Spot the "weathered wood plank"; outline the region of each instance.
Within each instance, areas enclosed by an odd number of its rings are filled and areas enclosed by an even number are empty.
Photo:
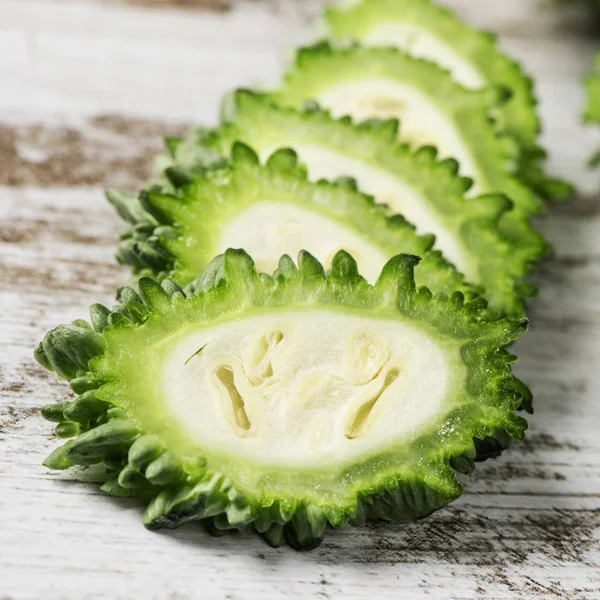
[[[579,182],[582,192],[574,204],[555,210],[540,226],[556,246],[556,259],[541,268],[541,295],[531,304],[532,331],[517,344],[518,374],[531,384],[538,401],[528,440],[464,481],[468,491],[460,501],[425,522],[404,527],[379,525],[333,533],[316,552],[300,555],[288,549],[273,550],[257,539],[234,536],[215,539],[192,526],[178,532],[148,533],[139,522],[140,508],[130,501],[107,499],[88,483],[94,474],[48,473],[40,463],[57,442],[37,412],[43,404],[64,398],[68,390],[33,362],[32,350],[45,331],[59,323],[83,317],[92,302],[110,303],[115,289],[128,274],[111,259],[121,224],[102,197],[101,187],[112,184],[134,189],[146,176],[162,135],[177,133],[190,121],[214,123],[220,95],[233,86],[273,80],[281,70],[281,49],[310,38],[309,21],[322,2],[235,2],[228,13],[163,10],[134,10],[111,3],[4,0],[0,6],[0,330],[0,600],[255,598],[479,598],[562,598],[592,600],[600,597],[600,405],[600,374],[596,367],[600,353],[600,203],[597,174],[586,172],[583,162],[600,141],[598,133],[580,126],[578,114],[583,99],[578,83],[598,43],[585,35],[585,21],[576,10],[564,17],[546,3],[517,0],[496,3],[456,0],[449,2],[474,23],[503,32],[503,45],[522,59],[536,76],[553,171]]]

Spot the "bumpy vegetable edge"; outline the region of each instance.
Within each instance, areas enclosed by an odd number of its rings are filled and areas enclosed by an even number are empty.
[[[359,524],[370,518],[406,521],[422,518],[458,497],[463,490],[453,471],[471,472],[475,462],[499,455],[515,439],[522,439],[527,423],[513,412],[529,399],[521,383],[512,376],[509,365],[516,359],[503,348],[527,328],[526,321],[483,323],[476,316],[482,308],[480,302],[465,304],[462,294],[432,296],[426,288],[416,288],[412,271],[417,259],[403,254],[389,261],[375,286],[368,285],[359,275],[354,259],[340,251],[328,276],[315,258],[301,252],[297,266],[285,255],[273,277],[256,273],[252,259],[243,252],[230,250],[213,261],[199,279],[185,290],[166,279],[161,285],[149,278],[139,280],[139,294],[129,287],[122,292],[123,303],[111,310],[99,305],[91,306],[91,326],[83,320],[50,331],[34,353],[41,365],[69,381],[76,399],[43,408],[43,417],[57,424],[57,437],[75,437],[49,455],[44,465],[54,469],[66,469],[73,465],[105,464],[107,475],[101,490],[114,496],[138,496],[150,501],[142,520],[148,528],[177,527],[188,521],[201,520],[215,534],[232,528],[243,532],[258,531],[275,547],[286,542],[298,549],[315,548],[322,540],[328,527],[339,527],[347,523]],[[112,404],[103,389],[111,389],[110,374],[103,373],[103,357],[112,340],[119,339],[128,332],[182,319],[237,315],[252,306],[273,307],[290,305],[347,307],[356,310],[394,311],[414,322],[425,322],[446,336],[465,340],[460,355],[469,369],[468,389],[488,408],[470,420],[458,414],[460,426],[445,429],[444,444],[430,444],[432,451],[428,459],[391,474],[386,472],[376,486],[358,490],[343,504],[280,497],[267,500],[238,487],[225,473],[212,469],[203,456],[183,461],[154,433],[146,432],[120,408]]]
[[[489,194],[474,198],[464,196],[473,183],[470,179],[458,176],[458,163],[452,159],[438,160],[435,148],[426,146],[416,150],[398,142],[398,120],[371,120],[356,124],[348,116],[336,120],[326,111],[310,104],[298,110],[273,104],[266,96],[246,90],[238,90],[224,99],[222,111],[222,126],[217,130],[196,129],[186,139],[168,139],[169,156],[164,156],[158,161],[159,171],[174,166],[190,173],[200,172],[230,153],[235,141],[242,141],[261,153],[266,149],[306,143],[337,153],[342,157],[360,161],[399,179],[429,203],[442,223],[447,224],[449,231],[456,232],[458,243],[467,251],[472,270],[478,274],[475,280],[466,276],[471,283],[483,286],[483,294],[494,312],[517,317],[524,315],[524,298],[535,294],[535,288],[525,281],[531,266],[515,248],[515,242],[506,240],[499,230],[499,219],[513,206],[508,198],[500,194]]]
[[[510,97],[494,111],[500,126],[518,141],[523,150],[519,166],[519,176],[542,197],[549,200],[562,201],[569,199],[573,193],[573,187],[565,181],[550,177],[544,170],[543,162],[547,155],[538,142],[541,128],[532,78],[525,72],[520,64],[499,50],[495,34],[475,29],[460,20],[452,10],[428,0],[362,0],[351,5],[329,6],[324,13],[323,23],[328,35],[335,40],[355,39],[361,42],[372,28],[378,24],[400,22],[415,25],[453,49],[488,85],[501,87],[510,91]]]
[[[461,291],[470,298],[478,294],[478,290],[464,282],[464,277],[436,250],[432,250],[435,238],[431,235],[417,235],[415,228],[399,215],[388,217],[384,206],[376,204],[372,198],[359,192],[352,180],[344,179],[333,183],[322,180],[315,183],[309,181],[306,170],[298,161],[296,153],[289,149],[277,150],[262,166],[256,153],[244,144],[237,142],[233,145],[230,160],[191,173],[176,167],[167,168],[166,175],[170,179],[171,189],[167,191],[161,186],[144,191],[139,198],[110,189],[106,195],[122,218],[133,225],[123,233],[117,257],[118,262],[133,266],[135,276],[152,276],[160,280],[168,278],[187,286],[218,252],[217,238],[225,221],[262,199],[282,197],[286,202],[290,197],[301,207],[322,214],[346,227],[389,256],[402,252],[418,255],[423,259],[416,272],[418,285],[426,285],[435,293]]]
[[[490,120],[490,111],[497,107],[499,99],[498,90],[489,89],[477,91],[467,90],[453,81],[448,73],[433,63],[411,57],[393,48],[361,47],[335,48],[326,42],[298,50],[295,63],[288,71],[279,90],[272,93],[271,97],[279,104],[300,107],[307,99],[318,98],[321,90],[328,89],[340,83],[377,75],[413,86],[426,96],[434,99],[448,118],[453,122],[476,160],[478,173],[475,182],[483,193],[503,193],[514,203],[513,210],[506,212],[500,222],[502,234],[514,242],[523,259],[530,263],[532,271],[537,261],[549,255],[551,246],[531,225],[531,216],[544,213],[544,205],[531,189],[520,180],[514,170],[518,163],[520,154],[518,145],[513,138],[498,130]]]

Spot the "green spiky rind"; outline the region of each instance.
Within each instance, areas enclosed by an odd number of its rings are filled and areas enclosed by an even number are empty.
[[[482,193],[503,193],[515,203],[513,209],[504,214],[500,222],[501,232],[520,249],[520,260],[530,263],[532,270],[535,262],[549,254],[549,243],[531,227],[530,218],[544,211],[543,203],[514,173],[518,167],[520,156],[518,144],[512,137],[500,132],[490,120],[490,110],[497,108],[499,99],[497,92],[489,89],[477,91],[467,90],[453,81],[448,73],[435,64],[412,57],[394,48],[361,47],[335,48],[326,42],[298,50],[295,63],[285,77],[281,89],[271,95],[274,101],[284,105],[299,107],[308,99],[319,97],[321,91],[342,83],[365,77],[382,77],[413,86],[433,101],[455,125],[478,167],[477,185]]]
[[[235,142],[239,140],[253,147],[261,154],[268,149],[306,143],[323,148],[387,172],[415,191],[435,213],[466,251],[478,275],[470,282],[481,286],[492,310],[514,316],[523,316],[524,308],[522,281],[528,273],[530,267],[514,244],[503,237],[498,228],[499,219],[512,205],[503,195],[490,195],[466,199],[465,194],[471,186],[471,180],[457,175],[458,165],[453,160],[438,161],[434,147],[425,147],[416,151],[398,141],[398,122],[394,120],[373,120],[355,124],[349,118],[333,119],[329,113],[312,106],[297,110],[272,104],[268,97],[245,90],[238,90],[229,96],[223,104],[223,125],[217,130],[199,129],[170,147],[171,158],[161,160],[161,167],[171,165],[192,172],[205,168],[206,156],[229,155]]]
[[[94,328],[68,324],[48,333],[34,355],[42,365],[69,380],[76,397],[72,402],[45,409],[44,415],[55,423],[64,415],[91,426],[47,458],[47,467],[56,468],[103,463],[113,474],[101,488],[112,495],[139,495],[152,498],[143,519],[148,528],[175,527],[192,520],[208,520],[211,530],[259,531],[273,546],[286,542],[298,548],[313,548],[321,542],[327,527],[339,527],[349,522],[359,524],[370,518],[406,521],[422,518],[458,497],[463,490],[452,469],[471,470],[474,462],[497,454],[514,439],[522,439],[527,423],[514,412],[524,400],[509,365],[516,359],[503,349],[526,329],[526,321],[501,320],[483,323],[478,315],[486,303],[465,303],[462,294],[432,296],[428,290],[416,287],[413,270],[418,258],[401,254],[388,262],[374,287],[359,276],[355,261],[344,251],[337,253],[329,275],[311,255],[301,251],[297,266],[284,255],[273,277],[258,274],[251,258],[242,251],[229,250],[210,264],[201,277],[184,291],[168,279],[161,284],[147,278],[139,281],[139,293],[129,288],[122,293],[123,304],[111,310],[96,305],[91,311]],[[194,451],[178,452],[182,432],[165,422],[154,432],[155,421],[144,422],[144,411],[153,410],[145,390],[122,385],[146,351],[189,323],[206,324],[216,321],[243,319],[245,315],[285,307],[339,310],[406,321],[456,345],[458,359],[466,370],[465,388],[459,394],[465,401],[452,410],[442,424],[426,431],[400,449],[387,450],[362,462],[344,467],[338,478],[345,488],[344,496],[321,494],[318,487],[308,485],[301,497],[269,490],[270,477],[257,476],[261,483],[252,489],[238,482],[238,471],[192,444]],[[99,403],[87,402],[91,396]]]
[[[544,163],[547,157],[547,152],[539,147],[538,150],[524,151],[516,172],[517,177],[528,185],[537,192],[540,197],[557,203],[570,201],[574,194],[575,190],[574,186],[566,180],[550,176],[545,172]]]
[[[171,183],[171,191],[147,190],[136,200],[154,221],[152,229],[145,226],[148,220],[144,215],[139,228],[135,224],[123,237],[117,257],[120,262],[131,265],[136,273],[150,273],[159,280],[169,278],[184,286],[191,282],[218,252],[218,237],[224,225],[243,210],[266,198],[288,202],[330,218],[361,237],[368,243],[390,256],[403,252],[423,257],[417,272],[417,283],[433,290],[449,294],[459,290],[472,299],[478,291],[464,282],[464,277],[436,250],[431,250],[435,239],[430,235],[417,235],[415,228],[400,216],[388,217],[384,206],[377,205],[372,198],[343,183],[311,182],[294,152],[288,149],[277,150],[262,166],[253,150],[240,143],[235,143],[229,162],[221,168],[201,168],[192,172],[179,168],[168,168],[167,173]]]
[[[340,41],[350,39],[363,42],[368,32],[378,25],[399,22],[413,25],[425,31],[448,46],[478,73],[488,86],[497,86],[510,90],[512,96],[494,109],[494,115],[503,129],[520,143],[523,151],[519,171],[520,176],[544,198],[560,201],[568,199],[574,193],[569,183],[547,176],[542,166],[547,153],[537,144],[541,128],[532,78],[523,70],[522,65],[499,50],[496,34],[475,29],[460,20],[452,10],[427,0],[362,0],[350,6],[329,6],[324,12],[324,22],[329,38]]]

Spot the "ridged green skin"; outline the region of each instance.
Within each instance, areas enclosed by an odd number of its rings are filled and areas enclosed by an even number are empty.
[[[461,291],[472,297],[476,292],[464,282],[464,277],[436,251],[431,250],[435,239],[430,235],[417,235],[414,227],[399,216],[387,217],[386,206],[376,205],[372,198],[357,191],[352,181],[333,183],[322,181],[314,183],[309,181],[305,170],[298,162],[296,154],[290,148],[276,151],[263,166],[254,151],[244,144],[235,143],[229,162],[192,172],[170,167],[166,172],[172,184],[172,191],[151,189],[142,193],[140,199],[110,190],[107,195],[121,216],[133,226],[123,234],[117,257],[120,263],[132,265],[135,274],[150,275],[160,280],[168,277],[182,286],[190,284],[218,252],[219,235],[228,222],[255,203],[268,199],[291,204],[327,217],[358,235],[390,257],[402,252],[423,257],[416,273],[417,284],[429,287],[434,293]],[[309,251],[313,232],[307,231],[306,245]],[[233,238],[227,245],[235,246],[239,241]]]
[[[359,46],[336,49],[326,43],[298,50],[296,61],[287,74],[280,90],[271,94],[273,100],[283,105],[299,107],[309,99],[317,98],[326,90],[340,84],[372,77],[377,77],[411,86],[434,101],[460,134],[476,166],[478,173],[477,184],[481,193],[504,194],[512,200],[514,209],[501,216],[500,225],[502,234],[514,243],[519,262],[528,262],[533,269],[533,264],[549,252],[549,245],[530,225],[531,216],[544,212],[543,202],[510,169],[519,162],[519,147],[512,138],[499,133],[489,119],[490,110],[498,106],[498,96],[493,90],[471,91],[453,82],[448,73],[434,64],[414,58],[393,48],[364,48]]]
[[[585,80],[585,86],[587,94],[587,102],[585,107],[584,116],[585,122],[599,124],[600,122],[600,54],[598,54],[595,61],[595,71],[588,75]],[[590,159],[590,166],[596,166],[600,165],[600,150],[598,150],[594,156]]]
[[[484,80],[486,86],[497,86],[511,91],[511,97],[494,111],[501,127],[518,141],[523,150],[518,174],[544,198],[554,200],[567,200],[574,192],[568,183],[546,176],[542,164],[547,152],[539,146],[540,122],[536,109],[537,101],[534,94],[532,79],[523,71],[521,65],[500,51],[494,34],[477,30],[462,22],[452,11],[429,0],[361,0],[349,6],[333,5],[325,9],[324,20],[328,37],[336,41],[353,40],[364,43],[366,36],[378,26],[398,23],[417,27],[450,48]]]
[[[97,304],[91,308],[92,327],[81,321],[50,331],[34,353],[40,364],[70,382],[76,399],[44,408],[43,415],[57,424],[59,436],[76,436],[50,455],[44,464],[54,469],[103,463],[108,471],[102,490],[114,496],[136,495],[150,500],[142,521],[148,528],[177,527],[188,521],[203,520],[214,533],[229,529],[260,532],[273,546],[288,543],[299,549],[312,549],[321,542],[328,526],[363,523],[367,518],[403,522],[422,518],[457,498],[463,490],[453,471],[471,472],[475,461],[498,455],[513,440],[523,439],[527,423],[514,411],[529,400],[521,383],[512,376],[510,365],[516,359],[503,349],[528,327],[525,321],[481,321],[482,302],[464,303],[462,294],[432,296],[428,290],[416,287],[412,270],[419,259],[401,254],[388,262],[374,287],[359,275],[355,261],[346,252],[337,253],[329,275],[311,255],[301,251],[297,266],[285,255],[273,277],[257,274],[252,259],[242,251],[229,250],[211,263],[198,280],[184,291],[170,280],[160,284],[149,278],[139,279],[139,294],[129,287],[122,292],[123,304],[111,310]],[[385,448],[346,466],[325,465],[322,470],[261,466],[242,456],[225,460],[213,451],[205,452],[201,439],[189,438],[168,410],[160,378],[160,348],[187,332],[192,324],[201,327],[288,308],[348,313],[406,323],[443,343],[454,358],[464,386],[452,390],[457,402],[446,405],[448,413],[399,446]]]
[[[174,165],[184,170],[194,172],[216,159],[204,149],[229,156],[234,143],[239,140],[251,146],[261,155],[275,147],[289,147],[300,152],[299,159],[304,159],[298,145],[306,144],[333,152],[341,157],[359,161],[380,171],[412,189],[423,202],[423,206],[451,233],[471,265],[470,283],[481,286],[492,311],[518,317],[524,314],[524,296],[531,294],[531,285],[522,283],[528,272],[528,263],[522,260],[523,255],[497,230],[500,217],[513,206],[506,197],[499,194],[466,199],[465,194],[472,182],[468,179],[457,175],[458,165],[454,160],[438,161],[434,148],[426,147],[416,151],[398,142],[398,124],[396,120],[367,122],[355,124],[348,118],[336,120],[327,112],[314,107],[298,110],[276,106],[267,97],[245,90],[239,90],[229,96],[223,105],[222,126],[217,130],[195,130],[184,140],[169,140],[172,158],[161,161],[161,166]]]

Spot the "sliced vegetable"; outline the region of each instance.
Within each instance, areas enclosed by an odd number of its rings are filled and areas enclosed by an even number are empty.
[[[44,415],[75,436],[46,460],[50,469],[104,463],[108,474],[102,490],[115,496],[140,495],[151,499],[142,521],[148,528],[177,527],[189,521],[204,520],[215,533],[229,529],[260,532],[273,546],[287,542],[297,548],[311,549],[320,543],[327,529],[376,518],[402,522],[424,517],[461,495],[462,488],[453,471],[471,472],[475,461],[499,454],[511,441],[523,438],[527,423],[514,412],[524,402],[521,383],[512,376],[510,365],[516,359],[503,349],[526,329],[526,321],[481,321],[481,302],[465,304],[461,293],[433,297],[428,290],[416,288],[412,270],[418,259],[404,255],[390,259],[372,287],[358,273],[356,262],[343,250],[334,257],[330,274],[309,254],[301,251],[297,266],[285,255],[273,277],[258,274],[250,257],[242,251],[229,250],[215,260],[186,292],[173,282],[141,278],[138,293],[129,287],[122,292],[123,304],[112,310],[97,306],[92,308],[93,329],[79,322],[50,331],[35,353],[40,364],[71,381],[76,400],[45,409]]]
[[[229,155],[235,142],[240,140],[251,146],[265,159],[276,149],[288,146],[298,152],[300,161],[307,165],[309,177],[333,179],[351,174],[361,190],[373,195],[377,202],[387,203],[392,213],[399,213],[416,226],[417,233],[433,233],[436,237],[436,247],[474,284],[482,287],[492,309],[519,317],[524,313],[523,294],[531,291],[521,283],[527,274],[528,264],[522,261],[522,254],[499,233],[498,224],[500,218],[511,206],[510,200],[501,195],[466,198],[465,193],[471,185],[469,180],[457,175],[458,165],[454,160],[437,161],[435,149],[427,147],[414,151],[398,142],[398,121],[368,121],[355,125],[348,119],[335,120],[326,112],[313,107],[299,111],[274,105],[265,97],[246,90],[238,90],[224,102],[222,127],[216,131],[196,130],[185,140],[170,140],[172,158],[160,160],[161,169],[173,164],[192,173],[215,161],[217,156]]]
[[[515,207],[502,216],[500,223],[502,233],[514,243],[520,262],[533,263],[548,253],[548,244],[530,227],[530,217],[543,211],[543,205],[535,195],[512,171],[519,158],[518,147],[512,138],[500,134],[489,119],[489,110],[497,105],[498,97],[492,90],[470,91],[453,82],[448,73],[436,65],[410,56],[392,48],[370,48],[356,47],[335,49],[326,43],[299,50],[295,65],[287,75],[281,89],[272,95],[274,100],[285,105],[299,107],[309,99],[315,100],[330,110],[334,116],[352,115],[357,120],[371,118],[400,118],[400,140],[417,146],[434,145],[442,158],[454,158],[459,161],[461,174],[475,179],[470,195],[503,193],[513,201]]]
[[[464,283],[464,277],[436,251],[430,251],[435,239],[430,235],[419,236],[412,225],[399,216],[388,217],[386,207],[375,204],[372,198],[357,191],[353,182],[345,180],[335,184],[324,181],[310,182],[292,149],[282,149],[271,155],[263,167],[258,157],[247,145],[237,143],[233,145],[231,162],[219,168],[198,169],[195,174],[180,168],[168,168],[166,172],[173,187],[172,191],[153,189],[142,193],[139,200],[135,197],[109,191],[108,196],[121,215],[133,225],[123,236],[118,255],[120,262],[132,265],[136,273],[152,275],[160,280],[167,277],[182,285],[190,283],[215,256],[231,246],[240,247],[253,254],[260,271],[271,272],[276,268],[279,255],[307,249],[328,267],[334,255],[342,248],[354,254],[367,280],[374,282],[386,261],[401,251],[424,257],[416,272],[417,284],[450,294],[458,289],[472,296],[473,289]]]
[[[542,166],[546,153],[539,145],[540,122],[536,109],[537,102],[533,89],[533,82],[518,63],[499,50],[494,34],[474,29],[459,19],[452,11],[429,0],[358,0],[357,2],[332,5],[325,11],[324,22],[327,36],[337,41],[354,40],[369,46],[393,46],[408,52],[412,55],[432,61],[449,70],[455,80],[471,90],[497,86],[510,91],[510,97],[495,108],[494,115],[504,130],[518,141],[523,150],[518,174],[545,198],[563,200],[571,197],[572,189],[566,182],[550,178],[545,174]]]

